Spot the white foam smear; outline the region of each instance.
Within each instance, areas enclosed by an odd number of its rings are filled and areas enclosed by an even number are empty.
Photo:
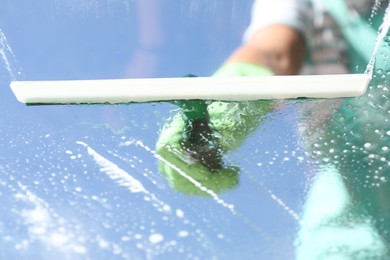
[[[16,64],[16,59],[10,46],[7,41],[6,37],[0,28],[0,55],[3,62],[7,70],[10,75],[12,80],[16,80],[16,74],[20,74],[21,72],[16,70],[13,66],[11,62],[11,58]],[[15,71],[17,71],[16,73],[15,75]]]
[[[268,189],[267,190],[267,191],[272,199],[278,204],[293,218],[299,222],[302,223],[302,221],[298,213],[297,213],[288,206],[287,205],[284,201],[273,193],[272,190]]]
[[[141,182],[136,179],[115,164],[110,161],[98,153],[90,147],[84,142],[78,141],[76,143],[86,147],[88,153],[95,161],[101,168],[101,171],[105,173],[113,180],[115,180],[118,185],[125,187],[129,190],[134,193],[142,192],[146,194],[150,194],[144,187]]]
[[[157,198],[157,196],[145,188],[140,181],[135,178],[112,162],[97,152],[87,144],[81,141],[76,142],[76,143],[85,147],[88,153],[93,159],[101,168],[101,171],[106,174],[109,178],[113,180],[119,185],[126,188],[133,193],[142,193],[146,195],[144,200],[151,202],[152,206],[156,208],[159,212],[170,215],[175,210],[171,208],[171,206]],[[175,217],[184,223],[190,223],[192,226],[196,226],[195,223],[191,222],[186,218],[184,216],[184,212],[180,209],[176,209]],[[154,232],[149,238],[151,244],[157,244],[164,239],[160,234]],[[198,235],[202,237],[204,242],[208,241],[204,233],[200,231]],[[131,142],[127,142],[125,146],[133,143]]]
[[[303,223],[303,222],[299,214],[292,209],[279,197],[269,188],[262,182],[259,181],[251,176],[247,176],[266,192],[267,192],[271,199],[275,201],[285,212],[289,214],[292,218],[301,223]]]
[[[121,186],[125,187],[133,193],[142,193],[147,194],[150,199],[160,212],[168,214],[172,212],[172,208],[167,204],[159,199],[152,193],[147,190],[142,184],[142,183],[133,177],[127,172],[94,150],[87,144],[81,141],[77,141],[76,143],[85,147],[88,153],[101,168],[101,171],[108,175],[108,177]],[[205,187],[199,182],[174,165],[169,162],[159,155],[153,150],[151,149],[141,141],[132,139],[119,145],[124,146],[135,145],[142,148],[146,151],[149,152],[156,158],[163,161],[180,173],[185,178],[197,187],[211,196],[215,202],[227,209],[234,215],[242,219],[245,223],[249,225],[266,239],[270,239],[270,236],[267,234],[260,228],[234,209],[234,205],[227,203],[222,199],[213,191]],[[184,216],[176,214],[177,218],[181,219]]]
[[[175,165],[166,160],[165,158],[158,154],[140,141],[139,140],[135,142],[136,145],[141,147],[145,149],[147,151],[153,154],[154,157],[159,160],[162,161],[168,165],[189,181],[200,190],[206,193],[212,197],[216,202],[229,210],[236,215],[236,211],[234,209],[234,205],[230,204],[227,203],[223,200],[213,191],[209,189],[204,186],[199,182],[190,176],[184,171],[179,168]]]
[[[237,213],[234,208],[234,204],[229,204],[227,203],[223,200],[213,191],[209,189],[208,189],[199,182],[190,176],[185,172],[173,164],[166,160],[161,156],[155,153],[154,155],[158,160],[162,161],[168,165],[189,181],[200,190],[208,194],[219,204],[228,209],[233,213],[235,214]]]
[[[21,191],[15,194],[14,196],[16,200],[21,201],[30,205],[20,212],[20,216],[24,219],[24,223],[28,228],[28,239],[25,239],[21,242],[15,245],[15,248],[19,250],[29,250],[30,245],[36,240],[40,241],[43,245],[51,251],[54,250],[58,251],[70,258],[72,258],[72,254],[86,254],[87,250],[83,244],[77,238],[78,236],[72,233],[69,229],[70,225],[66,225],[66,221],[57,214],[53,210],[48,203],[29,190],[26,186],[18,182],[18,185]]]
[[[141,182],[132,176],[126,171],[122,169],[112,162],[97,152],[93,149],[87,144],[81,141],[76,142],[76,143],[85,147],[88,153],[100,167],[101,172],[105,173],[108,177],[116,182],[120,186],[127,188],[130,192],[135,193],[144,193],[150,199],[160,212],[170,213],[171,207],[167,204],[159,199],[154,194],[150,192],[143,186]]]
[[[229,210],[233,215],[238,217],[245,223],[250,226],[255,230],[263,237],[267,240],[271,238],[264,230],[252,222],[246,217],[236,210],[233,204],[229,204],[222,199],[213,191],[204,186],[199,182],[190,176],[184,171],[168,161],[149,147],[139,140],[132,140],[121,144],[121,146],[131,145],[135,145],[140,147],[149,152],[157,159],[162,161],[171,167],[181,175],[189,181],[199,189],[206,193],[218,204]]]
[[[126,146],[134,144],[141,147],[145,150],[151,153],[157,159],[164,162],[165,163],[171,167],[181,175],[189,181],[196,187],[209,195],[219,204],[230,210],[232,213],[236,213],[234,209],[234,205],[230,204],[227,203],[223,200],[213,191],[209,189],[208,189],[199,182],[187,174],[187,173],[168,161],[146,145],[141,141],[139,140],[131,140],[123,143],[119,146]]]
[[[86,148],[88,153],[95,161],[101,168],[101,171],[105,173],[113,180],[115,180],[118,185],[128,188],[132,192],[136,193],[141,192],[147,194],[152,197],[153,201],[158,199],[155,196],[145,189],[141,182],[134,178],[129,173],[122,169],[118,167],[118,166],[101,155],[85,143],[81,141],[75,142],[81,145]],[[135,145],[139,146],[150,152],[158,159],[163,161],[169,165],[177,171],[184,177],[196,186],[196,187],[210,195],[217,203],[229,209],[232,213],[236,213],[234,210],[234,206],[223,201],[216,193],[211,190],[204,187],[201,183],[197,181],[180,169],[175,166],[153,151],[147,146],[140,141],[136,141]],[[170,206],[158,200],[161,206],[166,209]],[[129,142],[126,144],[131,144],[135,142]]]
[[[383,22],[379,29],[379,33],[377,38],[375,44],[372,56],[366,69],[365,73],[371,76],[372,78],[374,69],[375,61],[375,57],[379,48],[380,47],[383,40],[389,30],[390,26],[390,3],[386,9],[384,17]],[[380,4],[382,4],[377,0],[374,6],[373,13],[373,14],[377,12]]]

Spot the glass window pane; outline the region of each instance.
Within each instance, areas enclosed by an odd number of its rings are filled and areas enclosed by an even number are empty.
[[[191,75],[211,77],[235,50],[249,41],[247,28],[256,14],[253,0],[220,0],[216,1],[190,0],[129,0],[35,1],[3,0],[0,12],[0,108],[2,112],[0,125],[0,258],[9,259],[112,259],[320,259],[333,256],[357,259],[384,259],[388,258],[390,205],[387,199],[389,194],[390,152],[388,34],[389,18],[385,1],[322,1],[307,1],[304,32],[289,24],[305,36],[305,60],[299,74],[337,74],[373,72],[367,94],[354,98],[273,100],[230,102],[217,101],[153,102],[121,104],[42,105],[28,106],[17,101],[9,86],[12,81],[112,79],[185,77]],[[241,65],[218,73],[232,76],[262,74],[277,72],[283,58],[271,53],[264,65],[269,69]],[[274,0],[261,12],[273,19]],[[277,41],[268,46],[279,46]]]

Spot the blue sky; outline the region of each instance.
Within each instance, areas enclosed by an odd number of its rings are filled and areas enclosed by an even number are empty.
[[[161,103],[112,106],[40,106],[28,107],[17,102],[9,88],[10,80],[51,80],[147,77],[180,77],[190,73],[202,76],[212,75],[234,48],[240,44],[243,32],[248,24],[251,0],[224,0],[212,1],[200,0],[155,1],[115,0],[49,1],[3,0],[0,15],[0,28],[6,39],[0,38],[0,50],[6,54],[9,65],[3,59],[0,63],[0,90],[2,115],[0,121],[0,216],[0,258],[43,258],[102,259],[115,258],[130,259],[199,257],[204,258],[245,258],[292,259],[294,254],[294,242],[306,193],[318,162],[303,149],[297,132],[299,113],[295,102],[288,102],[284,109],[273,113],[248,138],[240,148],[227,154],[227,159],[241,168],[240,185],[233,190],[220,195],[220,199],[235,207],[234,214],[215,199],[187,196],[172,190],[165,178],[158,170],[156,157],[152,153],[164,123],[177,113],[177,106]],[[137,179],[146,192],[133,192],[128,186]]]

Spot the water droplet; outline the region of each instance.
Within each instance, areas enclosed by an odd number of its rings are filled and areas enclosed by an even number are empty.
[[[179,237],[183,237],[183,238],[188,236],[189,234],[189,232],[184,230],[180,231],[179,231],[178,235]]]
[[[130,237],[126,236],[122,236],[121,240],[127,242],[125,241],[130,241]]]
[[[369,148],[372,146],[371,143],[365,143],[364,146],[364,148],[368,149]]]
[[[163,209],[165,212],[170,212],[171,210],[170,206],[169,205],[165,205],[164,204]]]
[[[178,209],[176,211],[176,216],[180,218],[183,218],[184,216],[184,212],[182,210]]]
[[[149,240],[152,244],[156,244],[162,242],[164,239],[163,235],[162,235],[158,233],[154,233],[156,234],[152,234],[149,236]]]

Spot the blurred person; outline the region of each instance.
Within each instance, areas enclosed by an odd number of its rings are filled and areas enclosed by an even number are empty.
[[[376,71],[383,71],[381,75],[375,75],[371,86],[378,86],[363,97],[345,100],[317,101],[304,102],[299,108],[301,121],[299,130],[303,140],[303,145],[319,160],[319,166],[303,207],[301,227],[296,238],[296,259],[389,259],[390,232],[390,185],[387,180],[390,176],[388,146],[390,144],[388,114],[390,110],[386,89],[389,85],[383,75],[389,68],[387,59],[389,52],[388,44],[383,42],[376,58]],[[377,35],[377,31],[382,20],[385,1],[348,1],[334,0],[314,1],[307,3],[296,1],[275,1],[259,0],[254,3],[251,24],[245,34],[245,42],[227,59],[226,67],[247,63],[271,69],[275,74],[285,75],[298,73],[302,67],[305,52],[311,50],[312,72],[317,73],[363,73],[370,61]]]
[[[387,132],[389,128],[388,115],[389,108],[388,95],[377,89],[362,98],[327,101],[311,101],[300,106],[300,130],[304,145],[320,162],[319,166],[303,208],[302,224],[296,240],[297,246],[296,255],[297,259],[327,259],[333,257],[339,259],[389,259],[390,200],[385,199],[390,197],[389,173],[387,147],[390,142]],[[245,62],[269,68],[276,74],[286,75],[298,73],[303,63],[304,50],[312,50],[312,70],[316,73],[328,73],[363,72],[370,61],[377,35],[377,29],[383,15],[372,16],[372,12],[381,12],[385,1],[345,1],[329,0],[312,2],[312,13],[314,17],[310,19],[309,5],[296,1],[273,1],[257,0],[254,5],[251,24],[246,32],[244,44],[235,51],[227,61],[227,67]],[[389,69],[386,60],[388,46],[384,44],[376,60],[376,67],[384,71]],[[373,85],[388,84],[385,80],[374,79]]]
[[[390,144],[388,120],[389,102],[385,92],[387,81],[381,78],[374,78],[373,84],[382,85],[382,90],[375,89],[361,98],[325,101],[308,101],[299,108],[301,120],[298,130],[303,140],[303,145],[316,156],[319,162],[317,173],[309,190],[303,208],[301,226],[296,239],[296,259],[389,259],[390,229],[390,202],[385,198],[390,198],[390,187],[388,180],[390,174],[388,148],[379,144]],[[293,75],[302,73],[363,73],[369,64],[376,39],[378,27],[383,16],[384,1],[372,1],[314,0],[310,1],[288,0],[256,0],[253,5],[251,22],[245,33],[243,44],[237,48],[214,75],[223,77],[236,76],[256,76]],[[161,171],[167,175],[172,186],[176,189],[187,194],[206,194],[197,191],[202,184],[218,193],[235,187],[238,183],[238,168],[223,165],[222,159],[225,152],[237,148],[253,130],[271,115],[273,110],[281,108],[277,101],[213,102],[190,108],[186,107],[163,128],[156,149],[165,161],[159,161]],[[377,55],[376,68],[387,68],[386,56]],[[304,63],[308,58],[311,64],[302,71]],[[226,180],[220,183],[217,176],[225,176]],[[381,51],[387,53],[388,47],[382,45]]]

